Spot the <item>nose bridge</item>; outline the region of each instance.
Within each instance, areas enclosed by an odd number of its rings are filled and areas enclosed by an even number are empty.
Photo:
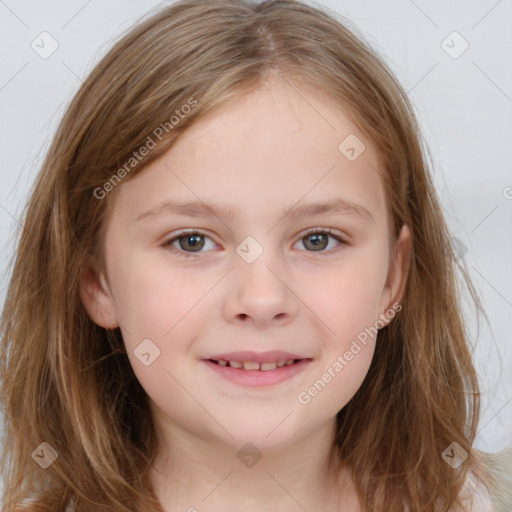
[[[235,266],[237,276],[236,278],[239,285],[244,291],[254,291],[258,293],[265,290],[273,294],[282,294],[282,287],[284,286],[281,280],[277,278],[275,269],[282,269],[278,250],[271,247],[271,237],[266,238],[264,244],[259,242],[254,237],[249,236],[240,243],[236,249],[238,256]]]
[[[236,248],[237,256],[235,260],[232,277],[233,287],[233,292],[228,300],[226,312],[232,318],[244,318],[251,317],[255,323],[261,323],[293,316],[297,310],[293,294],[286,283],[287,278],[278,249],[270,246],[270,237],[266,238],[265,246],[254,238],[250,236],[243,240]]]

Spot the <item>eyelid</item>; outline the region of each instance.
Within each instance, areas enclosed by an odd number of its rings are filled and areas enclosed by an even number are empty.
[[[341,246],[349,245],[348,236],[340,234],[332,228],[326,228],[317,227],[313,228],[309,228],[303,231],[298,235],[296,243],[306,236],[318,233],[326,234],[330,237],[338,241],[340,245],[336,248],[328,251],[310,251],[304,250],[303,252],[327,256],[337,252]],[[202,251],[196,252],[188,252],[174,248],[171,244],[183,237],[195,234],[210,238],[215,243],[214,239],[207,233],[200,229],[185,229],[180,231],[179,231],[163,242],[162,246],[170,249],[181,256],[188,257],[194,257],[203,253]]]
[[[162,246],[167,249],[169,249],[180,256],[189,257],[193,257],[202,254],[202,251],[198,252],[189,252],[181,250],[174,248],[171,244],[183,237],[195,234],[203,236],[210,239],[217,245],[211,236],[202,230],[198,229],[186,229],[179,231],[163,242]]]
[[[310,228],[307,229],[299,235],[297,242],[303,238],[308,235],[312,235],[316,233],[321,233],[326,234],[330,237],[333,238],[339,242],[339,244],[336,248],[328,250],[318,251],[310,251],[304,250],[303,252],[323,257],[327,257],[337,253],[346,246],[350,245],[348,236],[341,234],[332,228]]]
[[[348,243],[348,236],[342,234],[338,232],[333,228],[328,228],[317,227],[313,228],[309,228],[305,230],[299,234],[299,239],[309,234],[320,233],[325,233],[337,238],[346,243]]]

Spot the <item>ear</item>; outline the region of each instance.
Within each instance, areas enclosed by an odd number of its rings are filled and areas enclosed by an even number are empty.
[[[391,308],[393,304],[400,302],[403,296],[405,290],[410,264],[412,245],[412,237],[408,225],[404,224],[402,227],[397,240],[394,246],[392,256],[389,267],[386,283],[383,290],[380,303],[381,313],[383,314]]]
[[[94,265],[89,265],[82,274],[80,281],[80,297],[89,316],[96,324],[107,329],[113,329],[119,326],[116,315],[114,303],[113,299],[103,274],[100,274],[95,270]]]

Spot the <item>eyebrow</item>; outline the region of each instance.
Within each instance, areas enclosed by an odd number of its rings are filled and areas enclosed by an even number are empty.
[[[190,201],[182,202],[175,200],[168,200],[153,208],[140,214],[135,221],[136,223],[163,214],[172,214],[197,218],[202,217],[215,216],[222,219],[233,221],[239,214],[237,210],[229,205],[208,204],[200,201]],[[303,217],[330,214],[342,214],[357,217],[371,222],[375,221],[370,212],[363,206],[347,200],[339,198],[334,198],[326,201],[310,203],[297,206],[293,205],[283,211],[281,218],[287,215],[293,220]]]

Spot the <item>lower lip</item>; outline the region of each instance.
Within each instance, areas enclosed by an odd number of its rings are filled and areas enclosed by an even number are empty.
[[[303,371],[308,364],[313,360],[310,359],[304,359],[292,365],[288,365],[272,370],[247,370],[218,365],[210,360],[203,360],[211,369],[223,377],[238,384],[250,387],[268,386],[279,383],[292,377]]]

